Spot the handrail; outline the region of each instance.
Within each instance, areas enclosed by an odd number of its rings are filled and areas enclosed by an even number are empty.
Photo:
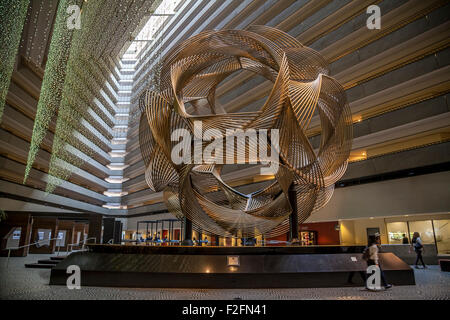
[[[22,248],[29,247],[38,243],[43,242],[49,242],[54,240],[58,240],[59,238],[60,237],[56,237],[56,238],[40,240],[36,242],[30,244],[17,247],[13,248],[5,248],[5,250],[8,250],[8,254],[6,262],[6,268],[8,268],[10,255],[11,250],[17,250]]]
[[[92,238],[87,238],[78,242],[70,244],[67,245],[69,246],[73,246],[79,244],[83,242],[85,243],[86,241],[94,239],[96,244],[96,237],[90,237]]]
[[[83,243],[82,249],[80,250],[84,250],[84,247],[87,241],[92,240],[92,239],[95,240],[94,244],[95,242],[96,244],[96,237],[90,237],[92,238],[87,238],[78,242],[66,245],[69,247],[70,245],[71,247],[76,245],[80,245],[78,244]]]
[[[83,251],[84,249],[84,247],[86,243],[86,241],[94,239],[96,244],[96,237],[90,237],[92,238],[88,238],[80,241],[76,243],[68,244],[67,243],[67,247],[72,246],[79,244],[83,242],[83,245],[81,250]],[[58,247],[57,257],[58,256],[59,256],[60,251],[60,247]]]
[[[57,240],[59,239],[57,236],[56,238],[40,240],[36,242],[30,244],[17,247],[6,248],[3,250],[15,250],[20,249],[22,248],[31,246],[41,242],[45,242],[50,241]]]

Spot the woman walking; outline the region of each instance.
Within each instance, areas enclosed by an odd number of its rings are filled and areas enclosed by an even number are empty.
[[[380,237],[377,237],[373,235],[371,235],[368,240],[367,255],[368,257],[367,262],[368,266],[375,265],[379,267],[380,271],[380,275],[382,283],[385,289],[388,289],[392,287],[392,285],[387,283],[384,273],[379,262],[379,259],[378,254],[379,250],[378,246],[380,242]],[[367,283],[366,286],[367,288]]]
[[[420,268],[418,266],[419,259],[420,260],[425,270],[425,268],[427,268],[423,260],[422,254],[423,252],[423,245],[422,241],[418,232],[414,232],[412,241],[412,245],[417,256],[415,263],[415,267],[416,269]]]

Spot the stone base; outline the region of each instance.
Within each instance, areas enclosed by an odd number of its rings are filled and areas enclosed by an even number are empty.
[[[144,246],[117,246],[107,247],[103,246],[93,250],[102,252],[73,253],[51,270],[50,285],[66,285],[68,275],[65,271],[69,265],[78,265],[81,270],[81,286],[136,287],[184,288],[290,288],[364,286],[363,280],[359,273],[367,268],[365,261],[361,261],[361,253],[303,253],[304,247],[295,247],[264,250],[267,248],[247,248],[239,250],[222,248],[215,252],[208,250],[211,254],[202,254],[202,248],[174,247],[159,248],[155,250],[148,248],[148,252],[142,251]],[[389,282],[395,285],[415,285],[414,272],[406,263],[391,253],[384,253],[380,255],[381,264]],[[352,274],[353,283],[349,285],[349,279]]]

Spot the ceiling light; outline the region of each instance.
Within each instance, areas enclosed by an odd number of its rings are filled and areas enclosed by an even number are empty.
[[[111,183],[122,183],[127,181],[131,178],[116,178],[108,177],[104,179],[106,182]]]
[[[128,139],[124,138],[114,138],[111,140],[111,144],[116,145],[126,144],[128,141]]]
[[[353,116],[353,122],[356,123],[362,122],[362,116],[358,115],[359,116],[354,115],[356,116]]]
[[[146,46],[148,42],[156,39],[162,34],[158,33],[168,18],[175,15],[174,9],[180,4],[181,0],[163,0],[160,4],[156,9],[149,12],[148,20],[137,36],[129,39],[131,43],[129,47],[126,51],[131,51],[133,57],[137,57]]]
[[[122,163],[123,164],[117,164],[111,163],[113,164],[108,164],[107,167],[108,169],[113,170],[123,170],[130,166],[128,165],[126,165]]]
[[[109,155],[113,158],[118,158],[126,156],[128,153],[123,150],[116,150],[118,151],[113,151],[109,152]]]
[[[129,194],[127,193],[129,192],[119,191],[104,191],[103,194],[108,197],[121,197]]]
[[[104,204],[106,205],[102,205],[102,207],[109,209],[117,210],[118,209],[127,209],[127,206],[125,205],[118,205]]]

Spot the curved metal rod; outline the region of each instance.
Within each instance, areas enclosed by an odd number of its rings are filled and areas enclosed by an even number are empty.
[[[345,173],[353,135],[351,112],[344,88],[333,78],[328,75],[328,63],[318,52],[303,45],[289,34],[271,27],[253,25],[246,30],[209,30],[198,34],[176,45],[166,57],[161,69],[159,91],[145,91],[138,102],[143,112],[139,124],[139,142],[145,166],[145,179],[151,191],[164,191],[164,200],[169,211],[179,218],[189,218],[194,229],[205,234],[227,237],[255,237],[263,234],[266,238],[288,233],[290,214],[296,215],[299,223],[303,222],[314,212],[326,205],[332,196],[335,182]],[[216,100],[216,89],[224,79],[239,70],[247,70],[268,79],[274,85],[259,111],[242,112],[243,102],[233,106],[233,99],[225,109]],[[243,194],[236,188],[223,181],[220,170],[223,164],[263,164],[268,162],[266,154],[270,147],[270,162],[279,164],[273,175],[274,183],[253,194]],[[206,158],[196,159],[190,149],[184,150],[182,162],[172,160],[172,152],[179,142],[170,139],[175,130],[183,133],[183,144],[195,147],[203,156],[208,150]],[[320,119],[321,129],[320,145],[316,153],[307,134],[311,119],[317,113]],[[220,153],[206,142],[212,139],[202,137],[210,130],[208,135],[219,136]],[[246,130],[255,132],[253,139],[250,135],[246,144]],[[230,162],[222,149],[230,153]],[[259,150],[259,157],[254,151]]]

